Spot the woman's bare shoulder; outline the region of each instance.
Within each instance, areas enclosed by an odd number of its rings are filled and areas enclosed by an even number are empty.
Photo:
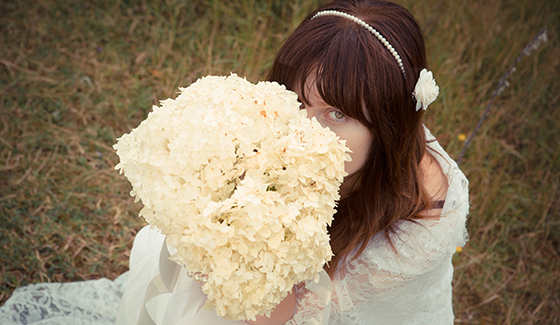
[[[422,171],[422,179],[425,190],[427,191],[433,202],[444,202],[447,196],[448,184],[448,180],[437,160],[427,151],[420,164],[420,167]],[[439,219],[443,205],[438,205],[431,209],[420,213],[427,218],[437,218]]]

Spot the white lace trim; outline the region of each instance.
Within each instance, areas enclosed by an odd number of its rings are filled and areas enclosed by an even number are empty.
[[[104,278],[95,280],[67,283],[39,283],[17,288],[12,295],[0,309],[0,324],[34,324],[38,325],[57,324],[114,324],[123,290],[126,283],[127,273],[125,273],[113,281]]]

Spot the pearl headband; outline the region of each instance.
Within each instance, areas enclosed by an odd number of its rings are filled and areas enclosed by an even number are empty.
[[[406,79],[406,74],[402,62],[401,58],[397,52],[393,47],[378,31],[362,20],[356,17],[346,13],[338,11],[332,10],[324,10],[326,11],[321,11],[315,14],[311,19],[321,16],[332,15],[342,17],[350,20],[365,28],[372,34],[385,46],[395,59],[400,68],[404,78]]]

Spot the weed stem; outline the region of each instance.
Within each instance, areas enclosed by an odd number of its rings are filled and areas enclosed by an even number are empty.
[[[509,84],[507,80],[512,72],[516,71],[515,67],[520,60],[524,56],[529,56],[532,50],[536,50],[541,43],[547,41],[547,35],[546,37],[547,28],[545,27],[539,31],[539,32],[525,47],[522,52],[518,55],[514,62],[511,66],[502,77],[499,82],[496,88],[492,94],[491,98],[485,110],[483,115],[478,122],[473,131],[465,142],[465,143],[457,160],[456,161],[459,166],[462,159],[467,148],[470,144],[473,138],[478,131],[483,122],[487,117],[489,113],[492,104],[494,100]]]

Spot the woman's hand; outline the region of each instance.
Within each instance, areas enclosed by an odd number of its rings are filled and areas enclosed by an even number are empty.
[[[254,321],[247,320],[246,322],[252,325],[279,325],[284,324],[292,318],[295,309],[296,301],[295,291],[293,288],[288,294],[273,310],[270,317],[262,316],[256,316],[256,320]]]

